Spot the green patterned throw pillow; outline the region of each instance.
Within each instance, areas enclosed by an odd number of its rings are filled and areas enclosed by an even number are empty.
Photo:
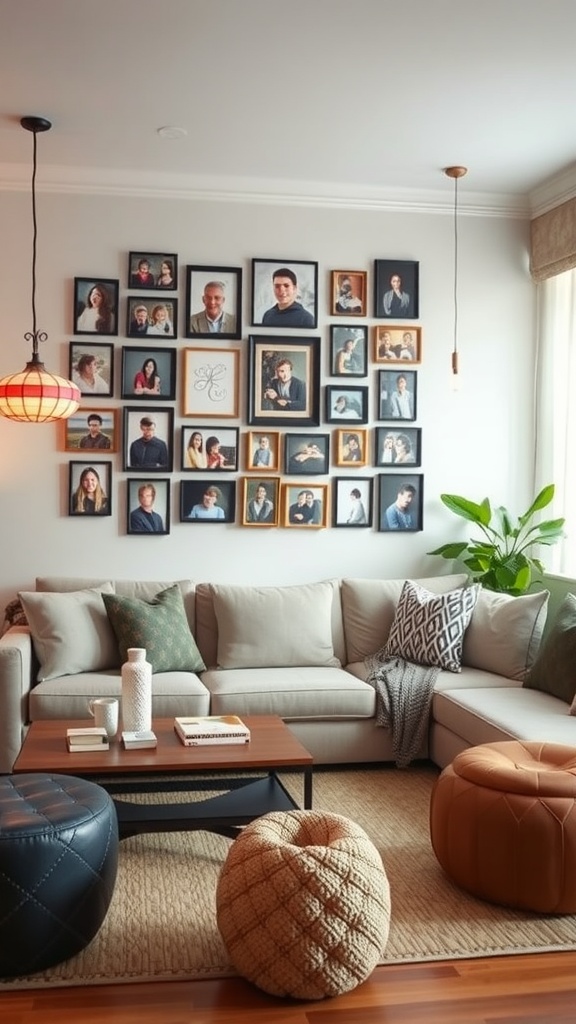
[[[465,631],[470,621],[477,599],[480,586],[476,584],[440,595],[431,592],[411,581],[406,581],[402,590],[386,647],[386,657],[396,656],[418,664],[433,665],[454,672],[460,672],[463,640]]]
[[[160,591],[152,601],[110,594],[102,594],[108,617],[116,635],[122,662],[127,661],[127,650],[132,647],[145,648],[147,660],[152,666],[152,672],[184,671],[197,672],[204,670],[205,665],[191,633],[179,587],[175,585]]]

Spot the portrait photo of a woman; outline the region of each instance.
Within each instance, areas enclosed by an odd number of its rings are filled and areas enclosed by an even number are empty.
[[[118,335],[117,315],[119,282],[117,279],[108,279],[92,280],[84,278],[74,278],[74,333],[81,334]]]

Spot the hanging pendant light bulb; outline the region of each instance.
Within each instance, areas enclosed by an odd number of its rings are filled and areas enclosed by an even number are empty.
[[[32,330],[24,335],[25,341],[32,343],[32,357],[21,372],[9,375],[0,380],[0,415],[19,422],[48,422],[68,418],[77,410],[80,400],[80,391],[72,382],[49,372],[40,359],[38,351],[39,342],[46,342],[48,335],[37,329],[36,310],[36,265],[37,231],[35,186],[37,165],[37,133],[51,129],[51,122],[42,117],[28,116],[21,119],[20,123],[23,128],[33,133],[34,144],[33,150],[32,199],[33,239],[32,262]]]
[[[452,375],[457,376],[459,371],[458,348],[458,180],[467,174],[467,168],[463,166],[451,166],[444,169],[445,175],[454,180],[454,285],[453,289],[454,317],[453,344],[451,366],[452,364]]]

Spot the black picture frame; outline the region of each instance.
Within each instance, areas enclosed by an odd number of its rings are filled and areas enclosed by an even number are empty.
[[[416,319],[419,315],[419,263],[415,261],[387,259],[375,259],[374,264],[374,317],[380,319]],[[393,277],[398,277],[400,281],[400,288],[396,297],[391,283]]]
[[[185,338],[237,339],[241,338],[242,318],[242,284],[243,272],[241,267],[232,267],[197,265],[186,265],[186,301]],[[220,330],[211,332],[206,314],[212,299],[213,305],[212,312],[222,313],[223,319]],[[224,299],[220,305],[219,298]]]
[[[330,435],[326,433],[311,433],[286,433],[284,447],[284,474],[292,476],[326,475],[329,471],[330,459]]]
[[[159,401],[174,400],[176,392],[176,348],[163,348],[122,346],[121,398],[139,401]],[[152,374],[149,378],[144,368],[151,361],[155,364]]]
[[[128,337],[140,339],[146,338],[151,340],[152,344],[161,340],[169,341],[177,338],[178,300],[174,295],[162,299],[157,295],[153,297],[128,295],[127,300],[127,312],[126,333]],[[140,311],[146,309],[146,319],[140,315]]]
[[[127,478],[126,486],[127,535],[160,536],[170,534],[170,478],[143,478]],[[141,506],[141,497],[146,500],[142,492],[153,492],[153,503],[151,507]]]
[[[75,277],[74,282],[73,333],[78,335],[113,336],[118,336],[118,317],[119,279]],[[94,303],[93,298],[96,292],[100,293],[101,299],[97,307]]]
[[[421,532],[423,528],[423,474],[378,473],[379,505],[378,532]],[[409,508],[404,511],[398,509],[396,513],[390,511],[397,501],[399,495],[408,489],[414,491]],[[409,515],[410,525],[401,525],[402,516]]]
[[[407,466],[418,467],[422,462],[422,428],[399,426],[375,427],[374,448],[374,466],[381,467],[403,469]],[[397,461],[397,441],[402,438],[406,439],[401,445],[402,458]],[[409,457],[404,458],[405,451]]]
[[[333,499],[332,503],[333,519],[333,526],[343,528],[362,528],[371,527],[373,523],[373,477],[335,477],[332,482]]]
[[[378,400],[377,419],[408,422],[417,419],[417,371],[397,368],[378,371],[378,383],[377,396]],[[406,384],[401,393],[400,378],[405,380]]]
[[[340,377],[366,377],[368,361],[368,326],[344,325],[330,325],[330,375]]]
[[[198,479],[194,478],[180,481],[180,519],[182,523],[222,525],[226,523],[234,523],[236,511],[236,480],[224,481],[218,479],[208,478]],[[195,507],[202,506],[205,493],[208,489],[217,490],[216,505],[222,512],[222,516],[203,514],[201,508],[193,515]]]
[[[186,425],[181,428],[181,471],[210,473],[215,471],[222,472],[237,472],[239,467],[239,428],[222,425],[202,425],[197,424],[190,426]],[[210,449],[214,449],[214,443],[218,443],[218,450],[217,454],[223,458],[224,462],[219,459],[215,460],[209,466],[210,456]],[[192,442],[199,434],[200,448]]]
[[[320,364],[320,337],[274,337],[258,335],[249,335],[248,399],[248,422],[252,425],[274,426],[280,424],[290,424],[294,426],[319,426]],[[290,363],[292,376],[291,395],[287,400],[279,394],[276,372],[281,363]]]
[[[368,386],[340,385],[325,385],[325,418],[327,423],[341,423],[355,425],[368,423]]]
[[[112,461],[88,459],[69,461],[68,491],[68,512],[69,516],[87,517],[91,519],[110,516],[112,512]],[[83,482],[87,481],[90,473],[95,474],[97,486],[96,491],[85,486]]]
[[[91,397],[112,397],[114,385],[114,347],[113,343],[83,342],[71,341],[69,345],[69,360],[68,373],[69,377],[79,389],[82,396]]]
[[[161,473],[172,472],[173,466],[174,408],[166,406],[161,408],[143,404],[139,406],[125,406],[123,412],[123,469],[128,472],[151,473]],[[152,420],[156,425],[152,435],[153,439],[163,442],[163,446],[155,445],[148,451],[145,445],[151,442],[145,440],[146,420]],[[139,441],[143,441],[140,445],[134,443]]]
[[[129,253],[128,264],[127,287],[131,290],[158,291],[174,291],[178,289],[178,256],[174,253],[140,252],[133,251]],[[145,262],[148,266],[147,275],[140,274],[140,268]],[[170,270],[170,277],[168,277],[163,267],[167,264]]]
[[[65,420],[61,421],[63,450],[78,454],[90,452],[111,453],[118,451],[119,447],[119,409],[107,409],[102,407],[88,406],[83,406]]]
[[[253,326],[263,326],[267,329],[300,329],[309,330],[317,328],[318,288],[318,263],[314,261],[253,258],[252,263],[252,303],[251,322]],[[275,289],[280,287],[280,278],[284,281],[284,299],[291,299],[290,305],[280,310],[277,305],[279,297]],[[273,284],[276,277],[279,285]]]

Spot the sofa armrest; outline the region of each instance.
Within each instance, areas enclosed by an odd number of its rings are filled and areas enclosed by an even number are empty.
[[[32,686],[33,652],[29,628],[24,626],[11,627],[0,639],[0,773],[10,773],[23,741],[25,727],[28,723],[28,696]]]

